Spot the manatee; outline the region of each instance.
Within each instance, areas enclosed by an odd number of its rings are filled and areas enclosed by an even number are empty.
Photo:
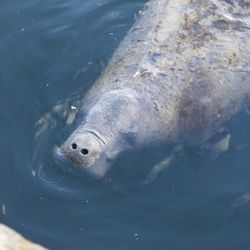
[[[151,0],[147,4],[136,21],[115,52],[108,65],[99,78],[88,91],[84,98],[82,106],[78,112],[74,130],[65,141],[58,148],[58,153],[70,162],[77,168],[88,172],[99,178],[104,177],[114,161],[119,155],[130,152],[135,149],[161,144],[201,145],[207,142],[212,142],[218,133],[222,135],[224,125],[237,113],[250,103],[250,4],[248,0],[223,1],[219,0]],[[153,172],[163,168],[160,163]]]

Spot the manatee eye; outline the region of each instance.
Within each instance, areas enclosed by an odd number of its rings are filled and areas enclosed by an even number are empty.
[[[87,155],[89,153],[88,149],[84,148],[81,150],[81,152],[83,155]]]
[[[77,148],[77,144],[76,143],[72,143],[71,145],[72,149],[76,149]]]

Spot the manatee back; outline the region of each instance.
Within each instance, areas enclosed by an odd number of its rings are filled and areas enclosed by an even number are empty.
[[[165,132],[165,137],[197,138],[198,141],[214,134],[219,127],[243,107],[249,103],[250,91],[250,29],[249,14],[250,10],[248,0],[225,1],[221,0],[150,0],[148,4],[115,53],[108,66],[88,94],[86,100],[86,110],[104,93],[113,89],[132,88],[138,92],[144,99],[148,106],[154,107],[147,114],[152,120],[151,124],[152,130],[157,129]]]

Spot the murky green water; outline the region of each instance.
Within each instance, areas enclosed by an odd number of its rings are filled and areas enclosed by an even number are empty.
[[[0,14],[0,157],[0,221],[16,229],[30,239],[52,249],[169,249],[174,250],[193,249],[248,249],[250,241],[250,156],[250,117],[246,112],[242,112],[227,125],[231,134],[230,150],[208,165],[205,159],[194,164],[195,152],[187,152],[154,182],[144,186],[140,185],[140,170],[146,164],[142,152],[137,162],[138,169],[127,171],[120,167],[109,181],[97,181],[87,176],[73,176],[63,171],[53,158],[53,148],[67,133],[64,119],[56,113],[51,113],[51,109],[58,104],[64,111],[74,109],[75,101],[81,97],[103,70],[114,50],[133,23],[136,15],[146,1],[142,0],[83,0],[25,1],[16,0],[10,1],[2,0]],[[126,166],[128,162],[120,164]]]

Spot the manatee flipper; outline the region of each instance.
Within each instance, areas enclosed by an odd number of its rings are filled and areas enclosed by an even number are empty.
[[[182,149],[183,148],[179,145],[175,147],[172,152],[171,155],[166,158],[165,158],[161,161],[152,167],[151,171],[150,172],[145,179],[142,184],[144,184],[142,185],[148,184],[154,181],[156,181],[155,180],[161,172],[169,167],[175,158],[177,153],[179,153]]]
[[[210,138],[207,142],[202,148],[200,154],[202,157],[203,159],[205,155],[205,157],[208,163],[208,164],[214,161],[223,153],[227,151],[228,151],[230,142],[230,136],[229,131],[225,128],[221,128],[214,136]]]
[[[58,102],[55,106],[52,107],[50,111],[49,111],[39,118],[35,124],[35,129],[36,133],[35,134],[35,138],[37,138],[50,128],[53,129],[57,127],[58,126],[58,122],[61,122],[68,126],[72,124],[75,120],[78,109],[79,108],[81,104],[78,96],[74,96],[76,97],[72,101],[69,97],[63,101]]]
[[[152,168],[150,172],[146,178],[143,182],[143,185],[148,184],[154,181],[157,177],[159,173],[168,167],[171,163],[173,159],[173,157],[171,156],[169,157],[168,157],[163,160],[157,164]]]

